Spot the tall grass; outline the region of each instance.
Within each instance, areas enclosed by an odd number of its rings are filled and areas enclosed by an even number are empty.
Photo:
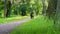
[[[51,18],[50,20],[47,18],[43,16],[39,16],[39,17],[30,21],[26,23],[22,24],[15,29],[14,28],[14,32],[13,30],[10,34],[60,34],[60,32],[58,31],[53,30],[55,29],[54,26],[53,20]]]

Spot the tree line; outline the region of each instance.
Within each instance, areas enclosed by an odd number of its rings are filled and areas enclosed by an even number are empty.
[[[0,11],[3,9],[4,9],[4,16],[5,18],[10,17],[11,13],[13,15],[20,15],[25,16],[29,13],[32,17],[35,15],[33,15],[35,11],[36,16],[37,15],[38,15],[40,11],[42,11],[42,15],[46,15],[49,19],[52,18],[54,19],[54,24],[56,24],[60,19],[60,14],[59,16],[60,12],[60,4],[59,6],[60,1],[59,3],[60,0],[0,0]],[[46,1],[48,5],[47,7],[46,5]],[[43,10],[41,10],[41,9],[42,9]],[[2,13],[0,13],[0,14],[1,14]]]

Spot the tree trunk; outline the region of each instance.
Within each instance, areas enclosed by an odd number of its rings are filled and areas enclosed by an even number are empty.
[[[58,1],[57,4],[57,9],[55,19],[54,23],[56,24],[60,23],[59,20],[60,22],[60,0],[56,0]]]
[[[7,4],[7,10],[6,17],[10,17],[11,11],[11,1],[8,1]]]
[[[43,8],[42,14],[46,14],[46,9],[45,0],[42,0]]]
[[[4,7],[4,17],[6,18],[7,6],[6,7],[7,1],[8,0],[5,0],[4,4],[5,2]]]
[[[46,14],[50,19],[51,16],[55,16],[56,11],[57,1],[58,0],[49,0],[48,7],[47,12],[46,10]]]

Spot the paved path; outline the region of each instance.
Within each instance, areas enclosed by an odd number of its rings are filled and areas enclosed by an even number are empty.
[[[8,23],[6,24],[1,24],[0,27],[0,34],[9,34],[9,32],[10,32],[16,27],[23,23],[27,22],[28,21],[32,19],[28,18],[26,19],[17,21]]]

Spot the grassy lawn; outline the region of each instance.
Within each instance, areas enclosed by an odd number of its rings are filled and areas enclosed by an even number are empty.
[[[53,24],[53,20],[52,19],[50,20],[47,18],[43,18],[45,17],[41,16],[37,18],[30,21],[26,23],[22,24],[15,29],[14,28],[14,32],[13,30],[10,34],[60,34],[60,31],[56,31],[53,29],[55,29]]]
[[[27,16],[13,16],[15,17],[4,18],[0,18],[0,24],[11,22],[24,19],[29,17]]]

